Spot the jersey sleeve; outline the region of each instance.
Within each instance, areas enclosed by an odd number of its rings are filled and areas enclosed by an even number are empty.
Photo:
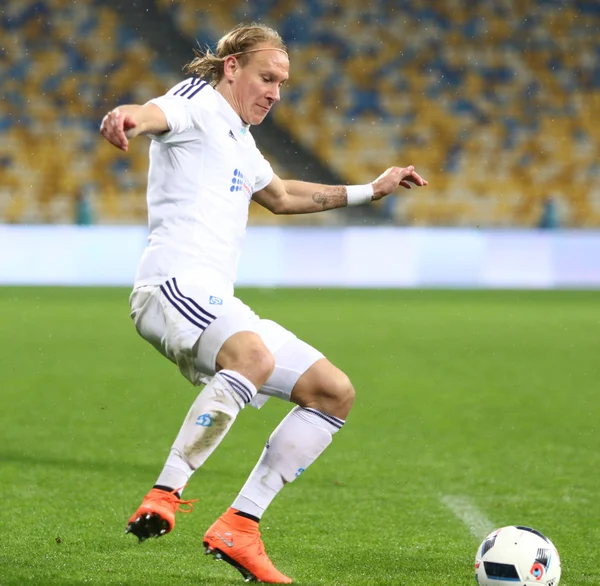
[[[188,79],[176,85],[167,94],[149,101],[161,109],[166,117],[169,131],[158,135],[149,134],[150,138],[158,142],[169,143],[185,142],[194,139],[203,126],[203,114],[202,101],[196,97],[208,84],[200,79]]]
[[[266,187],[271,181],[274,175],[274,172],[270,164],[264,157],[257,148],[257,170],[253,193],[259,191]]]

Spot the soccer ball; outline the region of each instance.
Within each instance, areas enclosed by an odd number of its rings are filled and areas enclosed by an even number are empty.
[[[503,584],[515,586],[527,586],[533,584],[545,586],[558,586],[561,575],[561,567],[560,558],[557,550],[550,540],[539,532],[531,528],[522,526],[509,526],[496,530],[487,536],[477,551],[475,562],[475,576],[478,583],[483,586],[499,586]]]

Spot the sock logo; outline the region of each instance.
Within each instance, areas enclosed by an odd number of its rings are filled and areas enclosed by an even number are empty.
[[[305,468],[301,467],[296,471],[295,476],[296,478],[300,476],[305,470]]]
[[[212,426],[213,420],[212,416],[210,414],[206,413],[201,415],[197,417],[196,424],[204,427],[208,427]]]

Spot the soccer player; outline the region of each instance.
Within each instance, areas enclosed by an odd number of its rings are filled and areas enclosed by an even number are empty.
[[[277,570],[265,553],[258,524],[266,509],[285,484],[294,480],[322,453],[343,426],[356,394],[349,378],[319,352],[276,323],[259,317],[233,294],[236,269],[246,230],[249,203],[252,199],[276,214],[310,213],[377,200],[401,187],[428,185],[412,167],[391,167],[369,185],[330,186],[278,178],[256,146],[249,127],[260,123],[280,98],[280,89],[288,77],[290,59],[279,33],[261,24],[238,25],[220,40],[215,52],[200,53],[185,67],[191,76],[146,105],[122,105],[105,115],[99,131],[113,145],[127,152],[129,140],[141,134],[151,137],[147,198],[150,230],[149,243],[141,259],[130,300],[132,319],[140,335],[179,367],[182,374],[194,385],[206,385],[193,402],[155,484],[130,519],[126,530],[142,540],[163,535],[174,529],[176,511],[182,511],[182,492],[193,472],[202,466],[230,429],[240,411],[248,404],[259,408],[271,395],[296,404],[272,433],[253,471],[230,507],[207,531],[203,540],[206,551],[236,567],[245,578],[270,583],[292,583],[291,579]]]

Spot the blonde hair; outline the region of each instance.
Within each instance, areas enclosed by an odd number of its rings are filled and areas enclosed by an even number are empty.
[[[227,57],[232,55],[238,57],[241,65],[245,65],[249,58],[248,53],[253,53],[260,44],[287,52],[287,48],[278,32],[268,26],[258,23],[242,24],[233,28],[218,41],[215,54],[208,47],[204,52],[194,49],[196,57],[183,67],[185,72],[209,81],[211,85],[216,86],[224,76],[224,62]]]

